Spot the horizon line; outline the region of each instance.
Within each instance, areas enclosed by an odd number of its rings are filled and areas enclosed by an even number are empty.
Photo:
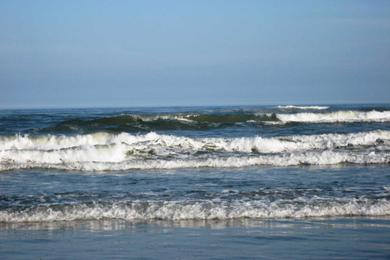
[[[186,107],[232,107],[245,106],[249,107],[262,106],[271,106],[288,105],[307,106],[324,105],[328,106],[341,105],[390,105],[390,102],[333,102],[326,103],[328,102],[308,103],[304,102],[300,103],[299,102],[295,103],[291,102],[287,103],[281,102],[276,102],[274,103],[270,103],[248,104],[230,104],[208,105],[153,105],[135,105],[131,106],[127,105],[95,105],[78,106],[80,105],[72,106],[58,106],[54,105],[40,106],[24,106],[26,107],[21,106],[1,107],[0,105],[0,110],[31,110],[62,109],[91,109],[127,108],[163,108]]]

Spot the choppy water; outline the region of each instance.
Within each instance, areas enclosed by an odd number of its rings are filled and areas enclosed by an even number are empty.
[[[235,223],[249,220],[256,226],[259,221],[285,221],[289,219],[314,223],[320,218],[329,221],[336,217],[341,221],[363,218],[364,223],[381,221],[387,226],[390,213],[390,105],[365,105],[325,106],[214,107],[35,110],[0,110],[0,230],[3,235],[23,227],[43,227],[53,225],[61,230],[62,223],[74,227],[78,223],[114,222],[123,221],[128,224],[158,222],[178,224],[183,223]],[[380,234],[388,240],[390,236],[387,232]],[[380,256],[385,256],[388,249],[382,249]],[[22,234],[31,234],[29,230]]]

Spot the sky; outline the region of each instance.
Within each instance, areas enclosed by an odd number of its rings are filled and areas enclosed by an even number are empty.
[[[227,0],[159,1],[58,0],[1,0],[0,5],[0,108],[143,106],[232,105],[293,104],[355,103],[390,103],[390,0],[307,0],[231,1]]]

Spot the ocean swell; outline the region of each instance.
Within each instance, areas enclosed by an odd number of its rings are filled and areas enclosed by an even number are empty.
[[[261,127],[265,125],[278,125],[282,126],[288,123],[345,123],[364,122],[368,123],[377,122],[390,122],[390,111],[359,111],[347,110],[332,112],[323,112],[323,107],[288,107],[279,108],[283,113],[272,111],[268,112],[269,113],[248,111],[209,114],[205,113],[201,114],[197,113],[168,114],[156,115],[140,115],[126,114],[87,119],[81,118],[68,119],[48,128],[42,129],[43,132],[71,132],[82,133],[99,131],[122,132],[142,132],[153,131],[176,130],[206,130],[231,127]],[[289,113],[283,110],[292,110],[313,110],[316,112],[309,112]]]

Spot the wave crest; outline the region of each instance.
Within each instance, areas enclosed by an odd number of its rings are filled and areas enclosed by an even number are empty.
[[[120,202],[95,202],[72,205],[44,205],[34,206],[21,210],[0,210],[0,222],[6,223],[29,222],[40,222],[86,220],[120,219],[129,221],[138,220],[222,220],[246,218],[256,219],[279,218],[331,217],[340,216],[383,216],[390,215],[390,201],[383,199],[368,199],[364,198],[352,199],[334,199],[330,200],[325,198],[308,199],[304,200],[298,198],[297,200],[259,201],[241,201],[243,200],[217,202],[213,201],[142,201]]]
[[[373,110],[368,112],[362,111],[341,111],[325,113],[310,113],[308,112],[292,114],[277,114],[276,116],[281,122],[286,123],[338,123],[367,122],[390,122],[390,111],[377,111]]]

